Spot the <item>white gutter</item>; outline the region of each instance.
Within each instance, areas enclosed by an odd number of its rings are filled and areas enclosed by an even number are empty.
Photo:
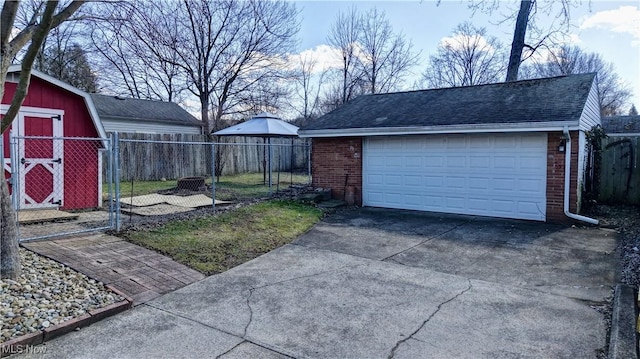
[[[377,136],[400,135],[436,134],[477,133],[491,133],[500,132],[504,133],[513,132],[551,132],[562,131],[568,125],[573,130],[579,129],[577,122],[568,124],[566,121],[558,121],[554,122],[526,123],[500,124],[474,124],[429,126],[386,127],[358,128],[334,129],[308,130],[299,130],[298,135],[303,138],[308,137],[316,138],[325,137],[356,137]]]
[[[592,224],[596,225],[600,222],[595,219],[580,215],[569,212],[570,181],[571,148],[571,139],[568,127],[566,127],[562,130],[566,140],[565,149],[565,173],[564,196],[564,213],[567,217]]]

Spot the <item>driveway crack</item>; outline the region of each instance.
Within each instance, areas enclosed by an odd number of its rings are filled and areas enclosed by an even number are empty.
[[[244,328],[242,338],[246,339],[246,336],[249,328],[252,323],[253,317],[253,309],[251,305],[251,300],[253,295],[256,290],[264,288],[271,286],[302,279],[310,278],[323,275],[330,273],[336,273],[348,268],[355,268],[360,267],[368,265],[365,263],[356,265],[344,266],[331,270],[290,278],[275,282],[266,284],[259,286],[249,288],[249,293],[246,299],[246,305],[249,311],[249,319],[247,323]]]
[[[392,349],[388,357],[386,358],[391,359],[394,357],[395,353],[400,346],[404,343],[411,339],[418,340],[413,338],[417,333],[423,329],[426,325],[440,310],[444,305],[451,302],[455,300],[459,297],[464,294],[472,288],[471,280],[467,279],[468,283],[468,287],[458,293],[454,296],[439,304],[434,312],[425,320],[423,322],[417,329],[408,336],[403,339],[398,341]]]
[[[228,350],[216,356],[215,359],[219,359],[228,354],[241,345],[246,342],[248,341],[244,340],[243,340]]]
[[[444,235],[453,231],[471,222],[471,220],[468,220],[434,236],[428,238],[414,245],[404,249],[398,252],[381,259],[381,261],[393,260],[396,263],[401,264],[403,264],[400,262],[391,258],[424,244]]]

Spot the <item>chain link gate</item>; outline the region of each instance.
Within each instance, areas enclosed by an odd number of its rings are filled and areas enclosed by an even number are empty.
[[[17,136],[10,134],[7,142],[3,137],[3,164],[13,203],[17,216],[20,241],[34,240],[115,228],[114,185],[113,181],[112,140],[104,138],[61,137],[47,136]]]

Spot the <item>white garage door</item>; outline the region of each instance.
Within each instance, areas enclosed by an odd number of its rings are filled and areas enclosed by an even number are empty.
[[[483,135],[430,135],[371,137],[365,141],[363,168],[363,204],[367,206],[418,210],[536,220],[545,221],[546,203],[546,157],[547,139],[546,134],[495,134]]]

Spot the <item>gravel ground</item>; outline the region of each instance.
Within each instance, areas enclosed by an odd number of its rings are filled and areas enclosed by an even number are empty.
[[[22,266],[22,274],[16,281],[10,280],[0,280],[0,317],[2,321],[2,326],[0,330],[0,342],[6,341],[14,337],[33,332],[64,322],[86,313],[90,311],[125,299],[104,288],[103,284],[54,261],[20,247],[20,255]]]

